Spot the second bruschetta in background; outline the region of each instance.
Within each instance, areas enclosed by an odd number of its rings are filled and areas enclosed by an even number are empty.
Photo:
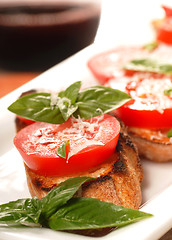
[[[140,156],[156,162],[163,162],[172,161],[172,139],[170,134],[170,130],[172,127],[172,61],[171,57],[172,53],[172,47],[162,44],[154,43],[138,47],[131,47],[127,46],[114,49],[104,53],[98,54],[89,60],[88,65],[91,71],[101,84],[111,87],[115,89],[119,89],[129,94],[133,98],[121,107],[115,110],[114,113],[124,122],[128,129],[128,132],[135,142],[138,148]]]

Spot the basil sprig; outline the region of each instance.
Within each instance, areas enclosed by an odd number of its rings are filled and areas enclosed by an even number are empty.
[[[85,182],[93,179],[89,177],[77,177],[75,178],[71,178],[60,184],[55,188],[50,191],[45,197],[39,200],[39,199],[35,197],[26,199],[20,199],[16,201],[12,201],[8,203],[0,205],[0,226],[5,224],[9,225],[23,225],[36,226],[47,225],[47,221],[49,217],[55,213],[59,208],[67,203],[71,199],[81,186]]]
[[[125,208],[121,206],[117,206],[111,203],[104,202],[97,199],[87,198],[74,197],[75,194],[86,180],[91,182],[92,178],[86,177],[77,177],[69,179],[62,183],[58,186],[50,191],[45,197],[39,200],[35,197],[26,199],[21,199],[4,204],[0,205],[0,226],[6,225],[10,226],[19,225],[34,226],[32,227],[39,226],[48,227],[55,230],[69,230],[92,229],[96,229],[108,227],[120,227],[130,223],[132,223],[148,217],[151,217],[152,215],[141,211]]]
[[[56,103],[52,105],[51,97],[51,93],[34,93],[20,98],[10,105],[8,108],[10,111],[20,116],[31,120],[56,124],[60,124],[64,122],[72,115],[78,116],[79,114],[81,118],[86,119],[100,115],[111,111],[119,107],[128,101],[131,97],[127,94],[118,90],[103,86],[98,86],[90,87],[79,92],[82,82],[78,81],[69,86],[65,91],[62,91],[57,94],[57,99]]]
[[[171,138],[172,136],[172,128],[168,131],[167,136],[169,138]]]
[[[131,70],[145,72],[149,72],[165,74],[172,74],[172,65],[170,64],[163,64],[153,59],[146,58],[144,59],[136,59],[132,60],[123,67],[123,68],[127,70]]]

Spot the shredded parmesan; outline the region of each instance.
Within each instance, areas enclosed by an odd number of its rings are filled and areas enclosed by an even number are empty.
[[[163,113],[165,108],[172,108],[172,100],[171,96],[168,96],[164,94],[164,90],[169,89],[172,87],[172,78],[167,76],[162,77],[157,75],[155,79],[150,73],[135,73],[133,76],[129,77],[125,76],[119,79],[117,77],[114,81],[113,79],[109,81],[109,86],[115,89],[120,89],[118,90],[124,91],[130,94],[132,98],[136,100],[131,106],[130,104],[130,108],[141,110],[157,110],[161,113]]]
[[[50,106],[53,107],[57,104],[58,98],[59,98],[57,92],[51,92],[50,97]]]
[[[49,156],[53,153],[51,152],[56,152],[57,149],[59,145],[63,142],[67,140],[70,140],[70,151],[68,155],[68,159],[66,161],[68,162],[70,157],[75,154],[90,146],[100,146],[105,144],[101,141],[96,139],[100,139],[97,136],[99,128],[100,128],[99,123],[103,118],[104,117],[100,116],[93,119],[92,119],[91,123],[87,121],[80,118],[81,117],[77,118],[72,117],[72,126],[64,129],[60,129],[59,125],[55,126],[57,127],[57,132],[53,125],[49,124],[47,126],[36,131],[31,135],[29,135],[27,141],[24,142],[25,148],[27,148],[31,150],[32,151],[27,151],[31,154],[39,153],[41,155]],[[52,128],[50,127],[53,126]],[[34,143],[34,148],[33,146]]]
[[[165,108],[172,108],[172,101],[168,95],[167,97],[164,93],[164,90],[171,87],[172,85],[172,81],[170,78],[166,77],[158,79],[152,78],[149,77],[142,80],[138,85],[135,91],[131,92],[131,96],[135,99],[138,100],[134,103],[137,104],[137,108],[138,108],[140,104],[141,109],[142,108],[150,110],[157,110],[161,113],[163,113]]]
[[[150,137],[150,140],[155,140],[153,139],[161,140],[164,136],[165,135],[160,132],[162,131],[157,131],[155,135],[152,134]]]
[[[57,101],[57,105],[61,104],[64,105],[62,104],[67,103],[69,106],[70,108],[71,104],[71,100],[65,97],[61,98],[58,98]]]
[[[64,106],[62,105],[65,103],[67,103],[70,108],[71,104],[71,100],[65,97],[61,98],[57,96],[59,95],[55,92],[51,92],[50,99],[50,106],[53,108],[58,105]]]

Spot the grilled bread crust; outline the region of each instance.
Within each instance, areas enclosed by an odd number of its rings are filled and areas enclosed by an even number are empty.
[[[128,127],[128,132],[131,137],[133,141],[137,146],[139,154],[141,158],[145,158],[152,161],[157,162],[165,162],[172,161],[172,143],[171,139],[167,137],[167,129],[161,130],[142,129],[140,128]]]
[[[97,166],[89,170],[68,176],[61,176],[53,177],[41,176],[35,173],[25,165],[25,169],[26,173],[28,186],[31,196],[36,196],[40,198],[44,197],[50,190],[56,186],[61,182],[71,177],[82,176],[89,176],[95,178],[95,179],[83,185],[82,189],[78,193],[80,196],[93,198],[97,198],[103,201],[111,202],[118,205],[122,205],[128,208],[138,209],[140,205],[142,200],[141,189],[141,182],[143,178],[143,174],[141,165],[139,160],[137,151],[129,136],[125,132],[121,132],[120,135],[119,140],[116,151],[113,156],[104,162]]]

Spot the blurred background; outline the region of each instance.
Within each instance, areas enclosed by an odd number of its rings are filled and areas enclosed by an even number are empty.
[[[100,46],[100,50],[104,46],[108,47],[115,46],[119,44],[130,44],[150,42],[155,39],[154,32],[152,28],[152,20],[164,18],[164,12],[160,5],[165,4],[172,4],[172,0],[119,0],[28,0],[0,0],[0,93],[0,98],[26,82],[89,45],[93,42]]]
[[[94,42],[98,45],[103,45],[108,47],[115,46],[119,44],[130,44],[150,42],[154,37],[151,25],[152,19],[161,18],[164,14],[161,5],[168,0],[119,0],[28,0],[0,0],[0,92],[0,98],[26,82],[89,45]]]
[[[94,41],[99,24],[101,11],[101,0],[0,0],[0,84],[1,88],[0,93],[0,97],[4,96],[4,95],[23,84],[34,77],[89,45]]]

